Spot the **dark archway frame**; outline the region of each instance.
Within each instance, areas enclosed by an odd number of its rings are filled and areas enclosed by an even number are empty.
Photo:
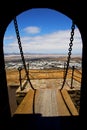
[[[53,9],[60,12],[64,14],[74,21],[78,28],[81,34],[82,41],[83,45],[82,52],[82,75],[81,92],[80,109],[79,115],[82,117],[86,117],[87,113],[87,77],[86,79],[87,73],[87,53],[87,21],[85,17],[86,15],[86,10],[87,10],[85,6],[86,3],[82,1],[75,1],[75,2],[72,0],[70,1],[66,0],[66,2],[65,3],[61,2],[61,0],[57,2],[51,2],[51,1],[47,3],[38,1],[36,3],[30,0],[29,2],[26,2],[23,0],[21,2],[17,2],[14,0],[12,2],[10,1],[4,3],[4,1],[4,0],[3,1],[3,3],[0,4],[1,8],[0,9],[0,119],[3,120],[7,119],[6,120],[11,118],[11,115],[10,111],[8,95],[7,84],[6,78],[5,65],[4,59],[3,44],[3,40],[5,32],[7,27],[14,17],[18,15],[24,11],[28,10],[32,8],[48,8]],[[4,5],[5,3],[6,5],[6,6]],[[55,6],[56,4],[56,8]]]

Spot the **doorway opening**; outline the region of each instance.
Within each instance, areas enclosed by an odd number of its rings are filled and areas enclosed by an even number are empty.
[[[41,114],[46,116],[50,116],[51,111],[51,115],[55,116],[56,114],[53,110],[51,101],[53,100],[55,93],[56,95],[56,90],[60,90],[60,89],[62,85],[65,72],[66,68],[66,64],[71,32],[71,30],[72,20],[70,19],[66,16],[57,11],[51,9],[45,8],[35,8],[26,11],[17,16],[17,20],[20,34],[21,38],[22,48],[23,46],[23,52],[29,74],[29,77],[34,88],[38,90],[41,95],[37,96],[37,99],[42,98],[44,103],[45,103],[46,99],[51,104],[49,110],[50,112],[45,112],[45,108],[47,107],[44,107],[44,112],[42,112],[41,105],[42,100],[41,102],[40,100],[39,105],[36,105],[36,110],[37,108],[36,113],[38,113],[40,109],[41,110]],[[26,73],[25,73],[18,45],[18,43],[15,32],[13,21],[9,24],[9,25],[5,33],[4,40],[4,51],[6,72],[8,89],[9,89],[9,97],[12,113],[13,115],[15,111],[18,113],[19,111],[16,111],[24,99],[27,93],[30,89],[26,82]],[[68,101],[68,106],[71,101],[72,101],[73,105],[76,110],[75,114],[79,114],[80,100],[81,79],[82,73],[82,43],[80,34],[78,29],[76,25],[75,26],[74,39],[73,43],[71,59],[70,60],[68,73],[66,81],[64,88],[64,90],[62,93],[63,96],[68,94],[69,98],[66,102],[67,103]],[[25,85],[28,86],[26,90],[21,93],[21,87]],[[56,113],[58,111],[57,107],[58,107],[57,99],[55,102],[56,110],[55,108]],[[48,97],[49,97],[49,95],[53,96],[51,98],[45,98],[47,93],[49,92]],[[42,93],[45,97],[42,97],[41,98]],[[38,106],[40,106],[40,108],[37,107]],[[63,114],[67,115],[66,113]],[[65,97],[62,98],[65,99]]]

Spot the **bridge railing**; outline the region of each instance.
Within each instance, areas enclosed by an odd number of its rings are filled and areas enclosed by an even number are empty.
[[[81,68],[80,70],[78,69],[74,66],[71,67],[70,66],[67,74],[67,77],[68,75],[70,79],[71,77],[71,81],[70,85],[69,85],[72,90],[73,87],[73,80],[77,81],[77,82],[81,83],[81,79],[82,75]],[[66,63],[64,63],[64,74],[62,75],[65,75],[66,67]],[[71,70],[71,71],[70,72],[70,70]]]
[[[18,67],[19,75],[20,88],[22,90],[26,87],[27,81],[26,76],[25,74],[23,78],[22,73],[23,67],[21,66]],[[27,69],[29,75],[29,64],[27,64]],[[25,83],[24,81],[25,79]]]

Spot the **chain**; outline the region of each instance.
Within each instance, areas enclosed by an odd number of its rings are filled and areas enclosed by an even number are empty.
[[[20,36],[18,28],[17,20],[15,16],[14,19],[14,24],[17,38],[19,47],[22,60],[25,71],[27,77],[27,81],[28,80],[30,85],[32,89],[34,89],[30,81],[30,80],[27,69],[24,56],[22,48]]]
[[[71,57],[71,53],[73,44],[74,37],[73,39],[74,34],[75,26],[74,22],[72,21],[71,34],[69,46],[68,52],[69,50],[67,60],[66,72],[65,70],[64,80],[61,88],[62,90],[64,86],[66,81],[68,70]]]

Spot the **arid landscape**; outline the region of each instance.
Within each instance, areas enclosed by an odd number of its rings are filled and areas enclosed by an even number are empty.
[[[28,66],[29,71],[30,79],[42,79],[47,78],[45,79],[50,78],[52,79],[57,78],[63,78],[64,74],[64,65],[67,61],[67,56],[59,55],[25,55],[26,66],[27,64],[30,66]],[[8,84],[9,85],[11,84],[16,85],[14,84],[19,84],[19,73],[18,68],[20,67],[22,68],[21,73],[23,79],[25,75],[25,70],[23,69],[23,65],[20,55],[15,55],[9,54],[11,55],[5,55],[5,63],[6,73]],[[72,66],[74,66],[76,70],[75,72],[76,74],[76,71],[80,71],[81,73],[81,65],[82,59],[81,61],[81,56],[73,56],[70,61],[69,68],[70,73],[69,71],[70,74],[72,70]],[[77,76],[74,78],[78,78],[76,79],[79,80],[78,75],[77,73]],[[68,76],[70,76],[69,74]]]

